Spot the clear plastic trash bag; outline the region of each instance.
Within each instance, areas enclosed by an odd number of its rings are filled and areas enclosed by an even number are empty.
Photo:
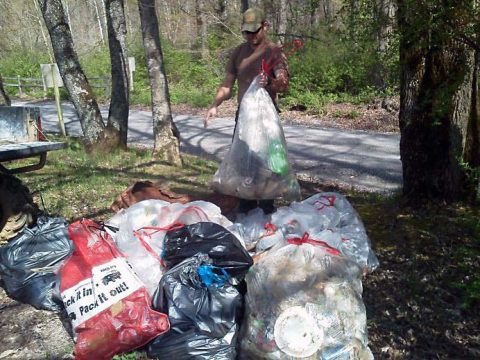
[[[379,266],[379,262],[372,248],[371,243],[359,214],[342,194],[334,192],[326,192],[316,194],[300,202],[293,202],[288,206],[278,208],[276,212],[272,214],[271,221],[275,228],[281,230],[285,237],[303,237],[307,235],[312,239],[324,241],[330,246],[336,248],[345,256],[354,261],[367,272],[372,272]]]
[[[238,120],[232,145],[213,178],[211,185],[213,189],[221,193],[238,197],[244,199],[268,199],[283,198],[289,200],[298,199],[300,195],[300,188],[295,176],[292,172],[289,163],[285,138],[278,114],[270,96],[266,90],[258,85],[258,75],[252,82],[244,96],[240,105]]]
[[[245,298],[246,310],[240,333],[240,359],[366,359],[374,359],[368,346],[366,312],[362,297],[361,269],[357,264],[341,255],[333,255],[326,246],[301,243],[299,245],[290,244],[271,252],[252,267],[246,277],[248,291]]]

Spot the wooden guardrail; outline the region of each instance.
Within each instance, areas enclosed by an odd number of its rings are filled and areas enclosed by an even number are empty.
[[[47,87],[42,78],[31,78],[18,76],[12,77],[7,76],[3,76],[3,87],[14,87],[18,88],[18,92],[20,97],[24,96],[26,88],[41,88],[43,91],[44,98],[47,94]],[[103,88],[105,92],[105,96],[108,97],[110,96],[111,88],[111,79],[108,77],[90,77],[88,78],[91,88]]]

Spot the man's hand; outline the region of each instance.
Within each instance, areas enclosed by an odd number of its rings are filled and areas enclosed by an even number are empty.
[[[261,72],[259,76],[259,80],[258,85],[261,87],[265,88],[268,84],[268,74],[267,76],[266,72]]]
[[[212,106],[208,111],[205,118],[204,119],[204,127],[207,128],[208,126],[208,122],[210,118],[216,117],[217,112],[217,108],[216,106]]]

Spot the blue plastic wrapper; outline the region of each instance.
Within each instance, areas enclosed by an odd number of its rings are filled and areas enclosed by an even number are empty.
[[[210,265],[201,265],[197,271],[200,278],[203,284],[207,287],[214,286],[218,288],[223,286],[228,280],[228,275],[224,269]]]

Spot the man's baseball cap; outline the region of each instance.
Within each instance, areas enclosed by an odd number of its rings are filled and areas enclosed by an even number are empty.
[[[243,17],[241,31],[255,32],[259,30],[265,20],[265,16],[263,11],[257,8],[250,8],[244,12]]]

